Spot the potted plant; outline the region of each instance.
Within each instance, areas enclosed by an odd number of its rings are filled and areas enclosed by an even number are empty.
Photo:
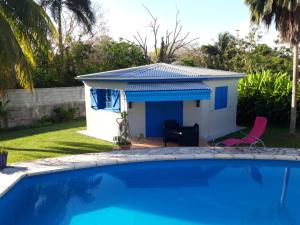
[[[126,139],[121,136],[118,136],[114,137],[114,142],[121,148],[119,149],[125,150],[129,150],[131,146],[131,142],[130,141]]]
[[[7,167],[7,157],[8,153],[5,149],[1,147],[0,150],[0,170],[2,170]]]
[[[119,118],[116,120],[119,126],[119,136],[115,136],[113,139],[116,144],[123,150],[127,150],[130,149],[131,145],[131,143],[129,140],[129,126],[127,118],[128,114],[127,112],[122,112],[121,114],[121,118]]]

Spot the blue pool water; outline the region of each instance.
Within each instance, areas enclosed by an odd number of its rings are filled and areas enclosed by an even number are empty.
[[[127,164],[44,175],[26,178],[20,182],[0,200],[0,225],[170,225],[300,225],[300,164],[296,162],[229,160],[187,160],[185,161],[170,161]]]

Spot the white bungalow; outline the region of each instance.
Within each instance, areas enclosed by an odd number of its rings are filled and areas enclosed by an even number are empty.
[[[236,119],[238,91],[237,90],[238,80],[245,75],[239,73],[183,66],[160,63],[149,65],[86,75],[76,77],[85,84],[86,111],[87,129],[86,134],[103,140],[112,141],[114,136],[118,135],[118,125],[115,120],[120,117],[120,112],[124,111],[128,111],[128,120],[130,128],[130,135],[133,137],[144,135],[144,137],[162,137],[162,125],[165,120],[173,119],[177,120],[180,125],[187,126],[193,126],[196,122],[199,126],[199,136],[207,141],[233,132],[237,130]]]

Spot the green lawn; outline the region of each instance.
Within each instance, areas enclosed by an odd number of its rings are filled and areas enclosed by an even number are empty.
[[[92,152],[99,152],[112,150],[111,149],[115,146],[111,143],[99,140],[82,135],[76,132],[77,131],[85,129],[85,120],[71,122],[51,125],[39,128],[25,128],[20,130],[1,132],[0,135],[0,146],[3,146],[9,150],[9,163],[17,162],[20,161],[33,160],[41,158],[55,157],[59,156],[77,154]],[[290,137],[288,134],[288,128],[269,126],[267,130],[262,138],[266,144],[267,147],[287,147],[300,148],[300,129],[295,137]],[[222,139],[229,137],[242,137],[239,132],[234,134],[223,138]],[[247,128],[245,132],[250,131]]]
[[[297,132],[296,136],[292,137],[289,135],[288,131],[288,127],[284,127],[268,126],[266,131],[262,137],[262,139],[265,143],[267,147],[279,147],[296,148],[300,148],[300,129],[297,130]],[[241,132],[237,132],[233,134],[222,138],[214,142],[220,142],[218,141],[223,140],[229,137],[245,137],[239,133]],[[250,129],[248,128],[244,130],[243,131],[243,132],[248,133]]]
[[[59,156],[95,152],[99,152],[111,150],[114,144],[99,140],[82,135],[75,131],[85,130],[85,121],[80,120],[72,122],[51,125],[38,128],[25,128],[21,130],[0,132],[0,146],[6,147],[9,153],[8,159],[9,163],[21,161],[33,160],[41,158],[55,157]]]

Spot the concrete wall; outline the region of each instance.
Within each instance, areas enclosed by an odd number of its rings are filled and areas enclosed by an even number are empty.
[[[46,116],[50,116],[52,114],[55,107],[63,106],[68,108],[73,107],[78,107],[78,116],[85,116],[84,91],[84,87],[64,87],[62,88],[37,88],[32,92],[26,91],[22,89],[16,89],[8,91],[7,96],[4,98],[10,100],[8,107],[9,112],[8,115],[8,127],[13,127],[27,125],[31,124],[36,121]],[[5,126],[2,122],[1,127]]]

